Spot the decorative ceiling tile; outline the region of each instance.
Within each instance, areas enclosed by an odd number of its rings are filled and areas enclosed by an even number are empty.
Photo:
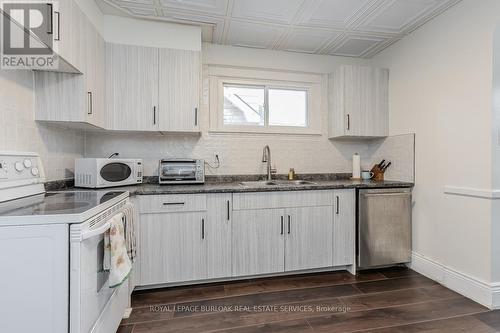
[[[300,21],[300,25],[310,26],[310,25],[331,27],[338,28],[345,28],[349,23],[362,14],[364,10],[374,3],[374,0],[319,0],[314,2],[314,4],[307,9]]]
[[[226,43],[230,45],[257,48],[273,48],[276,42],[285,31],[285,27],[272,26],[238,21],[233,20],[230,24],[226,40]]]
[[[304,0],[250,0],[252,1],[244,0],[234,0],[232,16],[238,18],[261,21],[266,21],[278,23],[290,23],[304,2]]]
[[[335,32],[323,30],[315,29],[294,28],[288,35],[284,42],[280,44],[280,49],[293,52],[316,53],[327,44],[331,41],[339,37],[342,34],[339,32]]]
[[[424,19],[436,9],[443,5],[446,2],[442,0],[407,0],[403,1],[399,0],[391,0],[367,17],[363,23],[357,28],[366,31],[392,33],[400,34],[404,33],[407,28],[414,24],[420,19]]]
[[[209,14],[222,15],[220,16],[226,15],[227,7],[227,0],[160,0],[160,4],[168,9],[179,9],[184,10],[201,12]]]
[[[374,37],[349,36],[337,46],[332,49],[329,54],[333,55],[337,55],[355,57],[362,57],[366,53],[386,41],[388,39]]]
[[[155,17],[158,15],[156,10],[155,7],[148,6],[144,6],[138,7],[137,5],[135,6],[123,6],[124,9],[128,12],[133,15],[144,16],[150,16]]]
[[[100,3],[110,4],[101,8],[118,8],[128,15],[144,18],[158,19],[158,15],[166,21],[196,24],[213,27],[212,34],[205,31],[202,37],[204,41],[225,44],[258,48],[271,48],[297,52],[341,55],[357,57],[371,57],[399,40],[412,31],[462,0],[94,0]]]

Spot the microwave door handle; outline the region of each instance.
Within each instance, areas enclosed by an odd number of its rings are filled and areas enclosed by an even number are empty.
[[[85,240],[104,233],[108,230],[109,230],[111,226],[111,222],[109,221],[106,222],[106,223],[99,227],[95,229],[90,230],[83,233],[82,234],[82,240]]]

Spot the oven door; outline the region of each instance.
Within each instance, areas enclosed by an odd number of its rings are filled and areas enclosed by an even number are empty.
[[[160,176],[163,181],[173,181],[171,182],[180,181],[196,181],[196,163],[192,160],[180,160],[178,161],[174,161],[162,162],[160,166]]]
[[[108,279],[110,273],[103,269],[104,242],[104,232],[110,228],[105,218],[89,230],[83,231],[82,225],[72,225],[70,229],[71,230],[70,257],[71,264],[70,277],[70,333],[85,333],[92,332],[93,328],[107,304],[117,289],[109,288]]]
[[[119,186],[126,185],[135,184],[137,179],[137,172],[135,169],[135,163],[131,162],[116,161],[111,160],[101,165],[98,171],[99,172],[98,179],[99,179],[98,186]]]

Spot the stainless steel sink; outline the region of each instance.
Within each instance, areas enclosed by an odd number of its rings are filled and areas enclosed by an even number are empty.
[[[316,183],[308,181],[302,180],[291,180],[293,181],[285,180],[273,180],[269,181],[265,180],[267,181],[255,181],[241,182],[240,185],[250,187],[257,187],[278,186],[292,186],[311,185],[315,185]]]
[[[300,180],[293,180],[291,181],[283,181],[284,184],[303,185],[316,185],[316,183],[310,181]]]
[[[272,186],[276,186],[278,185],[277,182],[273,181],[250,181],[246,182],[241,182],[240,185],[250,187],[255,187]]]

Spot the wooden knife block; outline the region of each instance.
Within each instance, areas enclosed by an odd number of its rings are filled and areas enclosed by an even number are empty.
[[[375,165],[371,170],[371,171],[374,174],[372,180],[379,181],[383,181],[384,179],[384,171],[377,165]]]

